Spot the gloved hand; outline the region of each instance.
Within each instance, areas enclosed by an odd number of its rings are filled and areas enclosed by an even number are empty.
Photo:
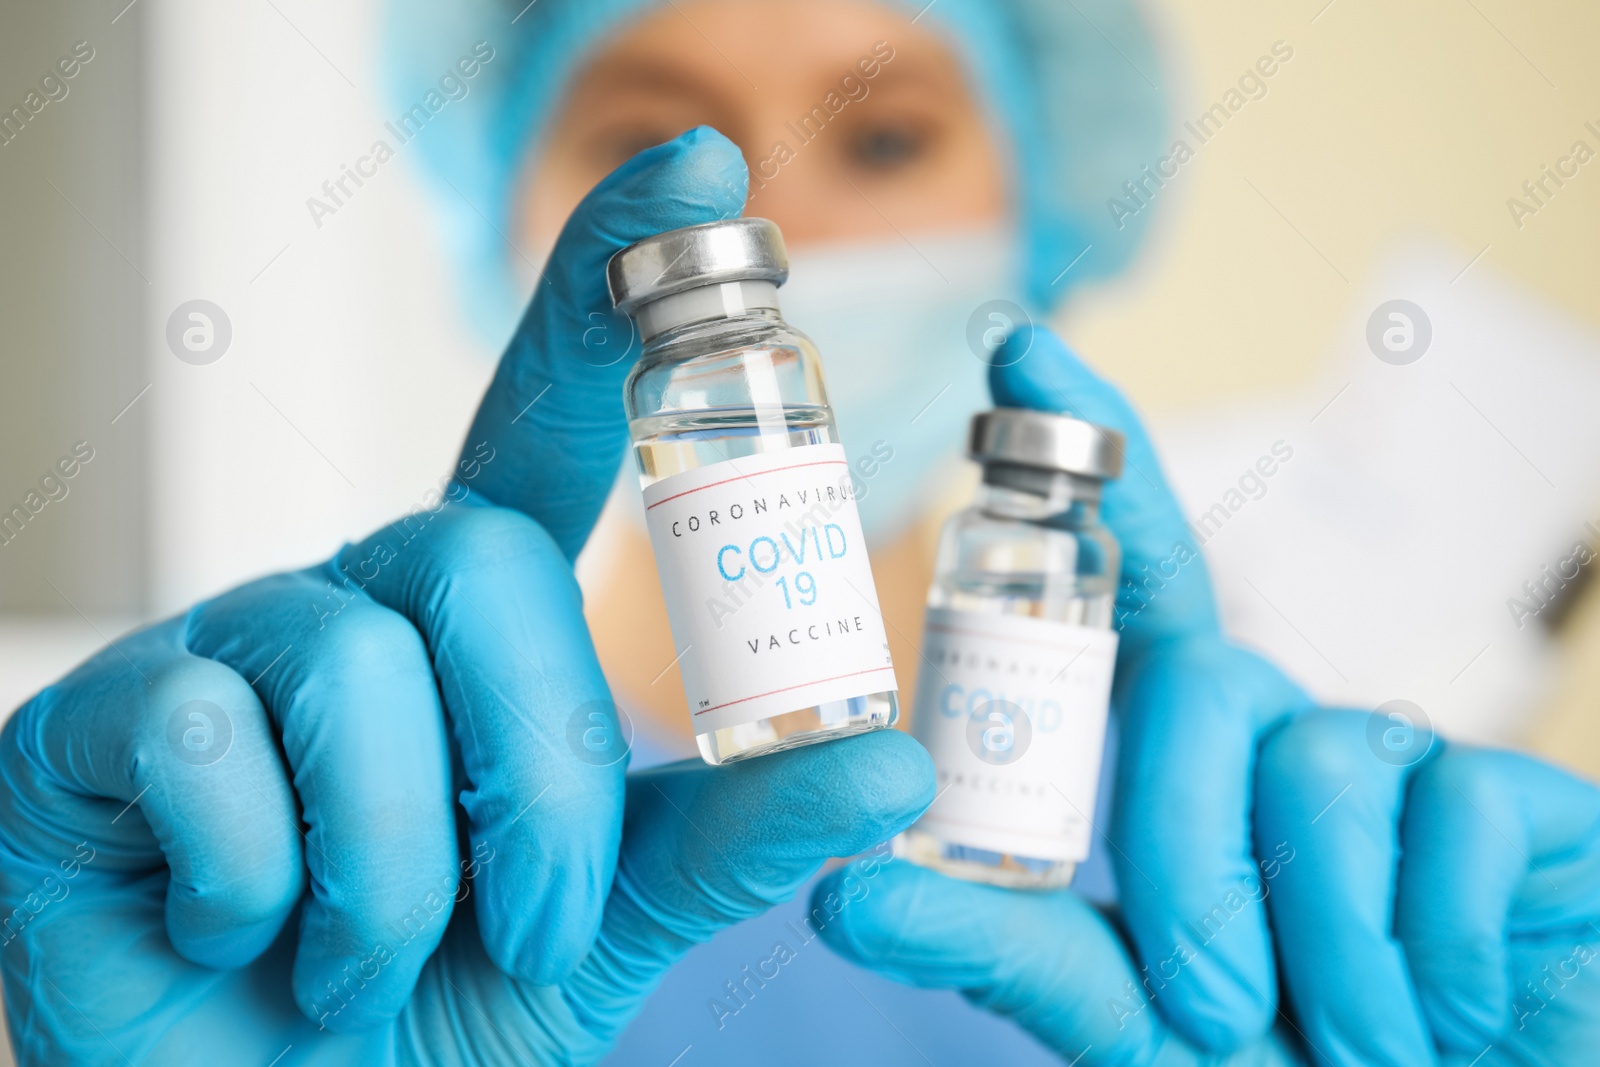
[[[1440,743],[1422,726],[1381,709],[1375,713],[1319,712],[1284,725],[1263,746],[1257,778],[1256,842],[1262,856],[1292,849],[1266,899],[1278,943],[1288,1004],[1316,1064],[1584,1064],[1594,1062],[1600,1033],[1600,790],[1542,762],[1512,753]]]
[[[1288,738],[1299,736],[1296,715],[1309,709],[1311,701],[1270,664],[1225,642],[1220,635],[1206,572],[1178,508],[1161,477],[1153,447],[1125,399],[1090,372],[1050,332],[1028,329],[1011,338],[995,360],[990,383],[997,404],[1062,411],[1120,430],[1128,437],[1124,475],[1106,487],[1101,513],[1125,550],[1117,617],[1121,638],[1114,702],[1122,732],[1108,840],[1118,881],[1121,945],[1100,939],[1101,951],[1129,954],[1137,981],[1112,1014],[1135,1011],[1156,1038],[1204,1053],[1227,1053],[1267,1040],[1278,1008],[1275,956],[1322,978],[1319,1004],[1365,1004],[1359,961],[1334,982],[1305,941],[1289,944],[1284,921],[1274,916],[1277,946],[1268,930],[1265,897],[1282,861],[1277,840],[1253,840],[1250,812],[1276,810],[1254,768],[1261,740],[1279,730]],[[1296,771],[1283,768],[1274,779],[1296,784]]]
[[[1067,413],[1119,431],[1126,437],[1124,472],[1103,490],[1102,518],[1121,544],[1124,559],[1115,620],[1121,634],[1113,699],[1120,735],[1111,819],[1096,826],[1110,843],[1124,922],[1135,964],[1154,973],[1180,952],[1190,959],[1165,982],[1157,1002],[1175,1031],[1201,1049],[1227,1052],[1266,1034],[1277,1011],[1275,966],[1265,910],[1259,901],[1248,901],[1223,929],[1203,940],[1189,931],[1192,920],[1257,872],[1249,824],[1253,764],[1259,738],[1281,720],[1311,706],[1309,699],[1267,661],[1228,644],[1222,636],[1205,565],[1179,506],[1164,480],[1155,450],[1132,407],[1113,387],[1093,374],[1050,331],[1030,327],[1012,335],[993,361],[989,384],[996,404]]]
[[[1600,1046],[1600,790],[1525,756],[1453,746],[1415,767],[1398,766],[1370,743],[1372,715],[1317,711],[1284,723],[1265,743],[1257,774],[1256,867],[1250,880],[1191,916],[1196,938],[1243,918],[1247,902],[1266,900],[1278,939],[1289,1003],[1272,1032],[1229,1055],[1217,1058],[1177,1035],[1159,1009],[1173,982],[1195,959],[1181,952],[1148,969],[1135,963],[1122,930],[1070,892],[1024,893],[961,882],[900,861],[878,871],[871,896],[859,900],[822,934],[845,957],[916,986],[961,989],[972,1001],[1016,1020],[1071,1064],[1406,1065],[1588,1064]],[[816,895],[838,891],[844,872],[820,882]]]
[[[623,781],[625,746],[585,627],[571,566],[610,488],[627,440],[620,399],[632,329],[609,309],[603,266],[618,247],[658,231],[739,213],[747,177],[737,148],[704,128],[641,154],[602,183],[576,211],[485,399],[452,480],[422,508],[313,569],[254,582],[114,644],[19,709],[0,736],[0,937],[10,1035],[22,1064],[589,1062],[598,1057],[673,959],[720,928],[790,896],[827,856],[852,854],[900,829],[932,799],[932,768],[914,741],[896,734],[868,736],[714,771],[695,762]]]

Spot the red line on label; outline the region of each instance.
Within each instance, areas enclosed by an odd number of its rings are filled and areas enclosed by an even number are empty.
[[[814,680],[785,687],[728,702],[694,712],[695,716],[737,704],[761,698],[805,686],[822,684],[836,680],[884,671],[892,671],[892,666],[883,667],[848,673],[828,678]]]
[[[849,465],[845,460],[836,460],[832,461],[814,461],[789,465],[751,474],[742,474],[684,491],[647,505],[647,511],[659,505],[702,490],[736,481],[749,479],[788,470],[821,465]]]

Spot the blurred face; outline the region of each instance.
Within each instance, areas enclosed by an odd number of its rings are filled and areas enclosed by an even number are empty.
[[[739,145],[752,172],[748,213],[777,221],[790,245],[897,238],[897,233],[974,229],[1003,222],[1009,203],[1000,143],[989,128],[952,49],[930,29],[903,12],[853,0],[677,0],[618,30],[578,73],[528,176],[522,211],[522,237],[533,248],[549,248],[568,215],[590,188],[633,154],[700,124],[712,125]]]

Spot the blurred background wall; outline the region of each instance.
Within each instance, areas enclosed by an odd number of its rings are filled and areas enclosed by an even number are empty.
[[[146,131],[144,37],[131,15],[115,22],[82,4],[18,4],[0,14],[0,316],[0,506],[8,518],[33,490],[45,504],[0,528],[0,608],[7,612],[52,615],[138,613],[149,602],[146,409],[124,409],[146,382],[145,320],[151,297],[151,270],[144,226]],[[95,457],[59,489],[38,484],[81,441]],[[64,61],[74,76],[62,78],[56,64]]]
[[[94,57],[0,154],[0,505],[20,504],[45,471],[85,440],[95,456],[0,554],[0,696],[8,709],[115,632],[257,574],[310,562],[418,501],[448,465],[493,361],[460,320],[451,275],[414,162],[403,151],[334,215],[314,220],[305,202],[377,138],[392,106],[381,90],[374,0],[331,6],[291,0],[212,6],[195,0],[12,5],[0,13],[0,107],[19,106],[58,59],[86,41]],[[1434,271],[1441,291],[1534,308],[1580,351],[1600,331],[1600,161],[1585,166],[1519,227],[1506,203],[1581,138],[1600,149],[1600,76],[1589,52],[1600,37],[1600,8],[1570,0],[1420,0],[1400,6],[1365,0],[1150,0],[1146,7],[1166,42],[1167,69],[1147,72],[1173,94],[1177,119],[1196,119],[1279,41],[1294,55],[1151,201],[1160,218],[1154,242],[1131,278],[1081,296],[1061,324],[1086,357],[1120,381],[1177,443],[1192,416],[1231,405],[1281,406],[1277,398],[1320,389],[1360,341],[1373,296],[1398,269]],[[1523,743],[1599,774],[1600,607],[1588,596],[1562,628],[1541,709],[1511,730]],[[169,321],[197,306],[219,310],[231,340],[210,362],[178,359],[168,340]],[[1600,498],[1566,501],[1600,520]],[[1463,506],[1462,527],[1482,512]]]
[[[1528,309],[1528,331],[1511,322],[1502,355],[1507,370],[1537,374],[1527,338],[1533,321],[1562,316],[1592,339],[1585,342],[1592,370],[1593,332],[1600,327],[1600,159],[1584,165],[1532,215],[1513,216],[1508,199],[1532,203],[1523,187],[1582,141],[1600,151],[1600,68],[1585,56],[1600,36],[1600,7],[1571,0],[1430,0],[1393,5],[1360,0],[1212,3],[1170,0],[1146,6],[1167,32],[1180,120],[1195,120],[1277,39],[1291,44],[1296,55],[1269,82],[1268,96],[1248,103],[1153,200],[1162,213],[1156,239],[1134,277],[1078,303],[1065,324],[1072,340],[1162,421],[1181,421],[1196,411],[1328,384],[1306,412],[1336,393],[1340,353],[1366,349],[1362,333],[1373,303],[1363,302],[1398,251],[1425,243],[1443,289],[1484,285],[1485,299]],[[1600,599],[1591,590],[1575,599],[1557,633],[1548,682],[1523,724],[1511,724],[1507,736],[1557,761],[1600,776]],[[1462,531],[1494,520],[1505,483],[1486,473],[1481,495],[1455,501],[1454,522]],[[1539,373],[1537,390],[1549,399],[1578,386],[1569,376]],[[1374,494],[1345,503],[1377,526],[1384,520]],[[1590,490],[1575,499],[1577,516],[1600,521],[1600,500]],[[1398,583],[1387,598],[1365,606],[1375,619],[1410,594]],[[1600,453],[1538,459],[1600,470]],[[1483,639],[1503,646],[1513,635],[1508,612]],[[1419,575],[1437,570],[1435,552],[1404,562]],[[1564,520],[1562,544],[1596,535]],[[1539,566],[1530,560],[1518,575],[1536,578]],[[1468,583],[1474,563],[1453,575]],[[1470,671],[1453,685],[1471,686]]]

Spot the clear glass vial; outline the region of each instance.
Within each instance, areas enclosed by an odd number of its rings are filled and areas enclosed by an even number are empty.
[[[777,291],[789,272],[781,233],[770,220],[739,218],[662,233],[621,250],[607,266],[614,305],[632,316],[644,347],[625,384],[625,402],[653,544],[700,751],[707,763],[718,764],[893,725],[897,718],[896,686],[856,510],[854,479],[838,441],[816,346],[780,316]]]
[[[976,415],[971,425],[969,455],[983,466],[983,480],[973,505],[949,519],[942,532],[931,586],[911,728],[936,761],[940,793],[930,810],[895,842],[899,855],[954,876],[1008,887],[1049,889],[1070,883],[1077,863],[1087,856],[1116,641],[1112,628],[1120,549],[1099,518],[1102,484],[1121,473],[1121,435],[1076,419],[1034,411],[999,409]]]

